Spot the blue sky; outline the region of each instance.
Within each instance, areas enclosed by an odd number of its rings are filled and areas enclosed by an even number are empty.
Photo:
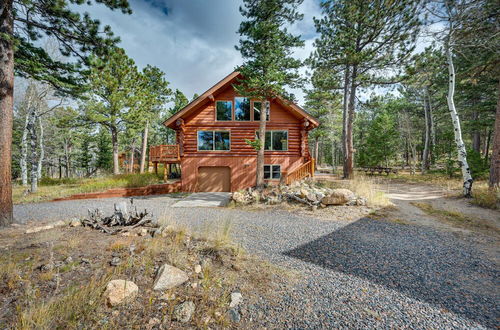
[[[230,72],[241,63],[241,57],[234,47],[240,38],[236,32],[242,19],[239,12],[240,0],[131,0],[133,15],[125,15],[118,11],[114,12],[101,5],[96,5],[85,8],[93,17],[101,20],[102,24],[109,24],[122,41],[120,45],[137,64],[141,68],[147,64],[155,65],[165,72],[172,88],[178,88],[190,99],[194,93],[202,93]],[[292,32],[302,35],[306,43],[304,48],[296,50],[296,58],[305,59],[311,51],[315,33],[312,17],[320,15],[319,0],[305,0],[299,9],[305,15],[304,20],[291,27]],[[301,103],[303,95],[301,90],[293,90]]]

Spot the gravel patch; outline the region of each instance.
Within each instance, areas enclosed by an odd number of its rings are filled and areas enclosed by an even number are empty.
[[[138,207],[150,209],[156,214],[163,214],[172,221],[187,225],[196,230],[232,221],[232,237],[250,252],[261,256],[277,264],[300,272],[299,280],[292,288],[286,287],[276,292],[279,299],[241,307],[243,318],[257,322],[259,327],[278,328],[425,328],[439,329],[460,328],[494,328],[498,326],[499,309],[498,252],[494,256],[484,253],[474,240],[452,233],[421,226],[404,225],[364,218],[353,221],[322,221],[305,215],[272,209],[263,211],[245,211],[223,208],[168,208],[176,199],[162,196],[134,200]],[[112,202],[120,199],[15,205],[15,217],[55,219],[85,214],[89,204],[93,207],[106,205],[112,210]],[[80,214],[72,214],[76,209]]]

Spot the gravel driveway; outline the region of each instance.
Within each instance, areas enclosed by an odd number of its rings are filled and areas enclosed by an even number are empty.
[[[486,253],[484,247],[465,236],[420,226],[406,225],[363,218],[353,222],[323,221],[302,215],[279,210],[249,211],[221,208],[169,208],[176,199],[160,196],[134,199],[136,205],[194,228],[231,221],[233,238],[251,252],[264,257],[279,265],[296,270],[302,275],[293,290],[278,292],[282,299],[272,302],[262,302],[254,306],[245,306],[243,311],[246,318],[258,319],[262,326],[273,328],[428,328],[438,329],[482,327],[497,328],[500,311],[497,303],[500,299],[498,253]],[[87,208],[100,206],[112,210],[112,203],[124,199],[71,201],[22,205],[15,205],[15,215],[18,220],[59,219],[86,214]],[[491,240],[490,252],[495,243]]]

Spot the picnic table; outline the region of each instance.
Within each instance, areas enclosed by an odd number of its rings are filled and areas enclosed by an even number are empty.
[[[380,174],[384,173],[387,175],[389,175],[391,173],[397,174],[398,172],[399,171],[395,168],[389,167],[382,167],[378,166],[376,167],[368,167],[363,169],[365,173],[366,174],[370,175],[374,175],[376,173]]]

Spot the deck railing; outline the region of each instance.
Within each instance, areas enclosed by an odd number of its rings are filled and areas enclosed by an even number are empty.
[[[155,146],[150,146],[149,159],[152,162],[177,161],[181,160],[180,159],[180,154],[179,145],[159,145]]]
[[[314,176],[315,164],[315,160],[316,159],[312,158],[309,161],[303,164],[293,171],[287,174],[287,175],[285,179],[285,183],[288,185],[294,182],[302,179],[309,176],[309,177],[313,177]]]

